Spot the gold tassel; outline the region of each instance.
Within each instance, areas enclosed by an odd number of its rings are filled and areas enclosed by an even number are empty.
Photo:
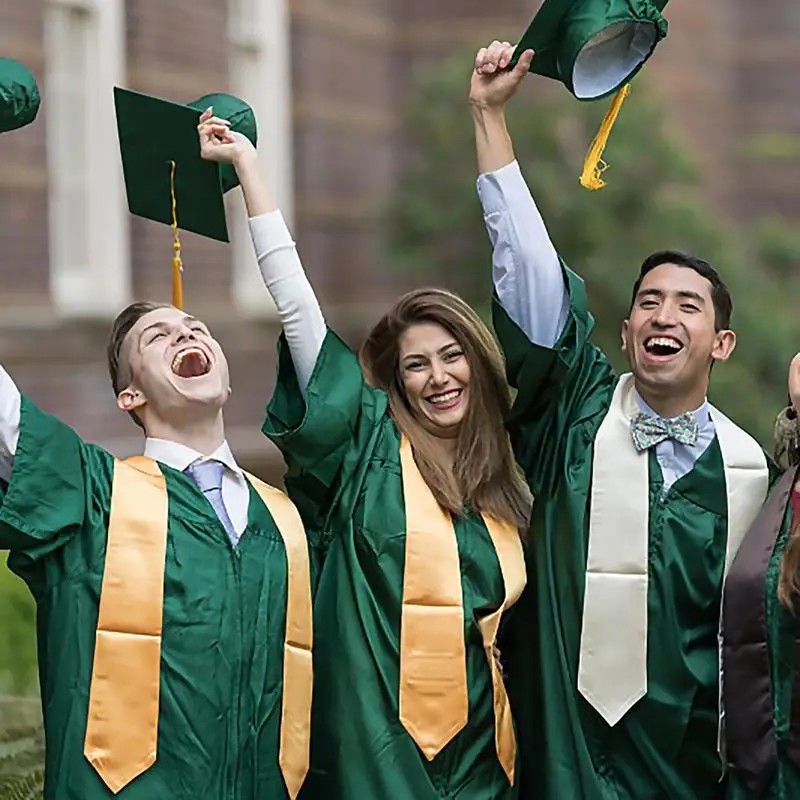
[[[599,190],[607,184],[601,179],[601,175],[609,166],[603,161],[602,157],[609,135],[619,113],[623,102],[630,92],[630,84],[626,84],[615,95],[586,156],[583,172],[580,178],[581,187],[591,190]]]
[[[172,273],[172,304],[179,309],[183,309],[182,263],[181,256],[181,245],[177,220],[176,207],[175,174],[176,165],[174,161],[171,161],[170,183],[172,210],[172,228],[174,233]]]

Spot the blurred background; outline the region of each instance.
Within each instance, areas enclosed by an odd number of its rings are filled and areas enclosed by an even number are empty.
[[[3,136],[0,145],[0,360],[25,394],[119,457],[140,449],[139,430],[115,408],[105,365],[105,337],[114,314],[133,299],[169,299],[172,235],[167,227],[129,216],[124,195],[112,95],[114,84],[185,103],[212,91],[229,91],[249,101],[258,115],[261,158],[330,323],[354,345],[400,291],[426,282],[455,288],[485,313],[490,293],[490,253],[474,189],[475,169],[467,91],[474,52],[495,38],[517,40],[539,4],[513,0],[168,0],[30,0],[1,4],[0,55],[21,60],[35,73],[42,91],[42,108],[33,126]],[[739,344],[731,362],[715,370],[711,399],[769,447],[773,417],[785,401],[786,366],[800,346],[800,323],[795,307],[800,259],[800,5],[792,0],[671,0],[665,10],[670,32],[634,84],[605,151],[607,188],[589,193],[577,184],[586,151],[607,103],[579,104],[558,84],[530,75],[508,112],[518,156],[553,238],[566,260],[586,278],[598,326],[595,338],[621,368],[618,331],[641,260],[654,249],[683,248],[711,260],[732,288]],[[186,308],[207,320],[230,357],[234,391],[226,417],[232,445],[243,465],[277,483],[283,468],[274,448],[257,433],[273,382],[277,326],[252,256],[239,189],[228,195],[230,245],[182,235]],[[19,579],[0,572],[0,791],[36,791],[40,753],[33,607]]]

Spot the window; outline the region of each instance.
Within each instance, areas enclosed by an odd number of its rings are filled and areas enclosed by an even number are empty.
[[[232,93],[249,103],[255,112],[259,131],[259,151],[263,169],[277,203],[291,230],[293,216],[291,86],[289,50],[290,45],[287,0],[233,0],[230,5],[229,31],[230,49],[230,85]],[[274,313],[274,307],[264,287],[256,265],[240,191],[236,191],[228,201],[231,240],[233,249],[233,296],[235,305],[245,313],[259,316]]]
[[[102,317],[115,315],[129,298],[129,256],[128,219],[113,103],[113,86],[123,84],[125,65],[125,0],[45,0],[45,42],[46,66],[43,104],[47,113],[47,141],[49,192],[50,281],[53,304],[63,316]]]

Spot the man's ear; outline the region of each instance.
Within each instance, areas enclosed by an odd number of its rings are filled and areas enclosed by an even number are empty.
[[[625,319],[622,323],[621,330],[621,350],[624,351],[627,349],[627,340],[629,329],[629,320]]]
[[[716,361],[726,361],[734,351],[736,344],[736,336],[734,332],[730,330],[722,330],[717,333],[714,348],[711,355],[712,359]]]
[[[141,391],[132,386],[128,386],[119,393],[117,397],[117,404],[120,410],[129,413],[134,412],[142,408],[146,403],[146,399]]]

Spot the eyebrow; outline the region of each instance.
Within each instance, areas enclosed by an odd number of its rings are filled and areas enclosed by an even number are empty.
[[[169,327],[169,323],[161,321],[155,322],[147,326],[140,334],[139,339],[141,340],[145,335],[145,334],[154,329],[160,329],[162,330]],[[205,326],[200,320],[191,316],[185,316],[181,319],[183,323],[198,323]]]
[[[442,354],[447,351],[454,347],[459,347],[460,345],[455,341],[451,341],[438,349],[437,354]],[[427,356],[421,353],[409,353],[404,356],[402,360],[405,361],[409,359],[418,358],[426,358]]]
[[[702,304],[706,303],[706,299],[702,294],[689,290],[680,290],[673,293],[683,299],[689,299],[694,300]],[[659,299],[663,299],[666,293],[661,290],[655,289],[643,289],[637,295],[637,300],[647,297],[654,297]]]

